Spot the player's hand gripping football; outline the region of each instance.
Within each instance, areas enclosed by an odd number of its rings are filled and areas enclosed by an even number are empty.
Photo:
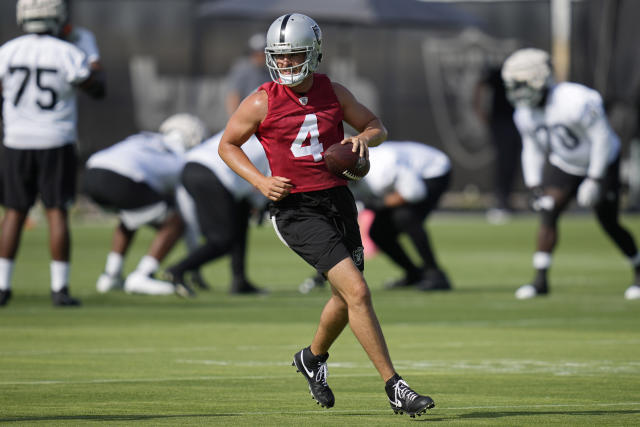
[[[356,135],[357,136],[349,136],[342,140],[340,144],[345,145],[351,143],[353,146],[352,150],[354,153],[358,153],[360,157],[363,157],[368,160],[369,158],[368,144],[364,139]]]

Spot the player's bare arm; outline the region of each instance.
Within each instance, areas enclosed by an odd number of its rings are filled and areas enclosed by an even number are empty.
[[[344,120],[355,129],[361,132],[357,135],[346,138],[341,142],[343,144],[352,143],[354,152],[359,151],[360,156],[368,158],[368,147],[380,145],[387,137],[387,131],[379,118],[366,107],[359,102],[350,91],[340,84],[334,82],[333,85],[334,90],[343,110]]]
[[[267,177],[257,169],[242,150],[241,147],[257,129],[260,123],[266,116],[268,109],[268,97],[265,91],[259,91],[244,99],[229,119],[220,143],[218,151],[220,156],[231,169],[258,189],[264,196],[273,201],[279,201],[288,195],[292,186],[288,178],[279,176]]]

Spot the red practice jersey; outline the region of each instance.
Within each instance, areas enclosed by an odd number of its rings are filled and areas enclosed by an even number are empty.
[[[344,139],[343,116],[342,109],[328,77],[323,74],[314,74],[314,82],[312,87],[305,95],[299,95],[292,91],[289,87],[272,82],[265,83],[257,90],[264,90],[268,95],[268,113],[256,132],[257,136],[265,150],[273,176],[282,176],[290,179],[293,186],[291,193],[314,191],[347,185],[346,180],[329,172],[324,161],[323,154],[331,145],[339,143]]]

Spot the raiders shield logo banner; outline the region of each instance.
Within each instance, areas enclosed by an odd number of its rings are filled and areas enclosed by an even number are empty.
[[[506,56],[517,49],[517,42],[513,40],[502,40],[493,38],[475,29],[469,29],[454,37],[445,38],[429,37],[422,42],[422,49],[428,97],[434,116],[436,131],[448,154],[459,164],[469,170],[477,170],[487,166],[493,159],[494,155],[486,127],[477,116],[473,109],[473,95],[476,86],[488,68],[494,66],[500,66]]]

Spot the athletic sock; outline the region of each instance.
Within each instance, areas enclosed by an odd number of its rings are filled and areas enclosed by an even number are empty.
[[[534,253],[532,261],[533,267],[538,270],[544,269],[545,270],[549,269],[552,263],[552,258],[551,253],[539,251]]]
[[[548,270],[552,263],[552,257],[550,253],[538,251],[534,253],[532,262],[533,266],[536,271],[536,274],[532,284],[536,289],[538,291],[547,292],[547,274]]]
[[[107,257],[105,268],[105,272],[112,277],[117,277],[121,275],[124,260],[123,255],[115,252],[110,252]]]
[[[159,269],[159,263],[157,259],[149,255],[145,255],[140,261],[137,266],[135,272],[147,276],[149,276]]]
[[[0,291],[5,291],[11,289],[11,281],[14,264],[14,262],[12,259],[4,258],[0,258]]]
[[[68,285],[69,279],[70,266],[69,262],[59,261],[53,261],[50,262],[51,285],[51,290],[54,292],[58,292]]]

